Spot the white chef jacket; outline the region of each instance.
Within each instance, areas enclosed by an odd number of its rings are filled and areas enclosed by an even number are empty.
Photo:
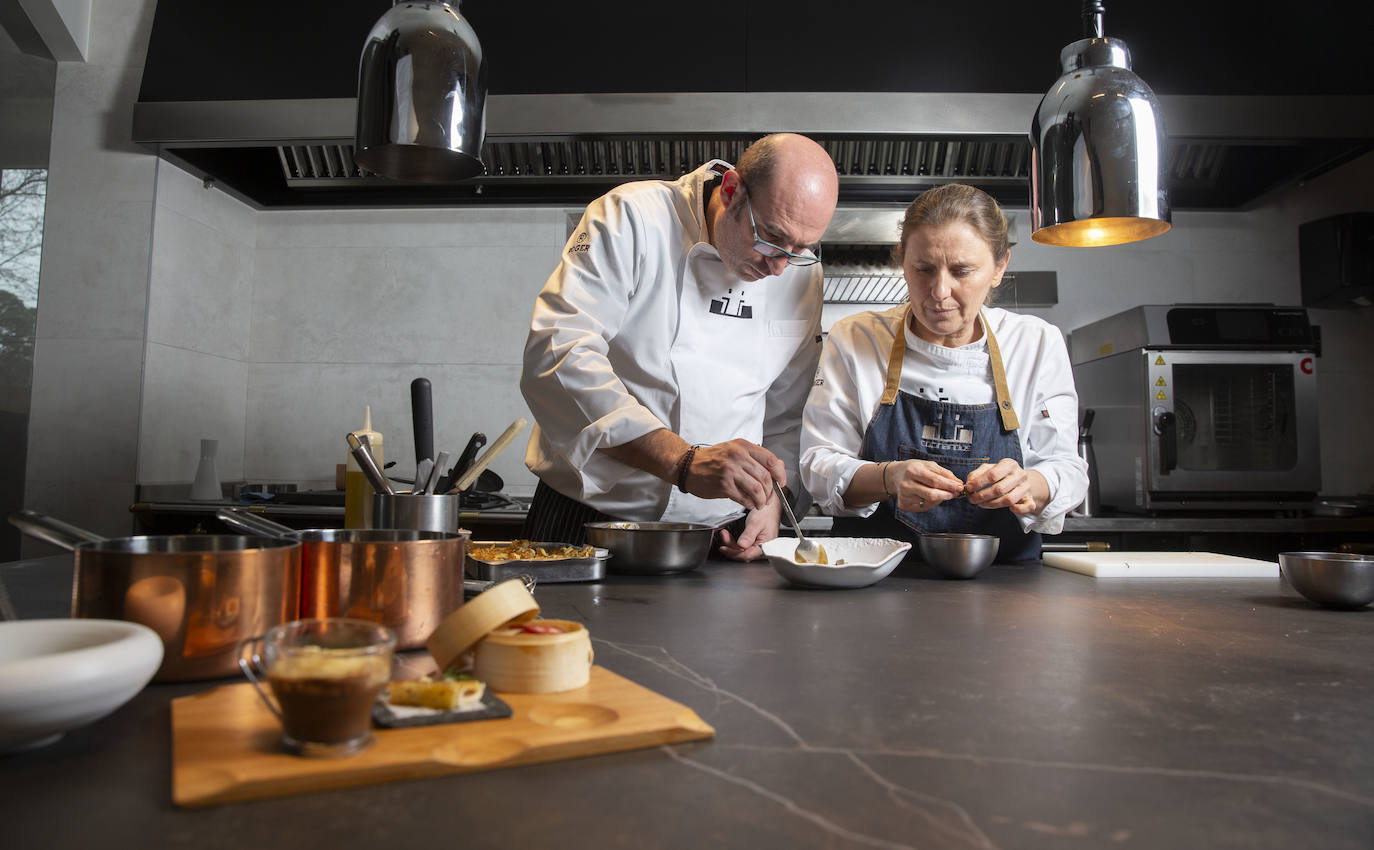
[[[996,401],[986,337],[955,349],[922,340],[902,324],[907,304],[881,312],[865,312],[837,321],[830,332],[804,416],[801,467],[802,481],[824,513],[837,516],[870,516],[878,504],[848,508],[842,499],[856,471],[867,462],[859,457],[865,432],[885,388],[887,363],[896,333],[905,332],[906,346],[900,389],[913,395],[960,404],[987,404]],[[1041,473],[1049,484],[1051,499],[1037,514],[1018,517],[1023,530],[1054,534],[1062,531],[1064,514],[1082,502],[1088,486],[1086,462],[1077,454],[1078,404],[1069,358],[1061,332],[1039,318],[986,307],[983,312],[998,342],[1004,364],[1010,397],[1021,423],[1018,432],[1023,468]]]
[[[714,521],[740,509],[729,499],[706,500],[684,494],[663,480],[598,452],[666,427],[692,444],[708,445],[739,437],[767,447],[787,465],[789,482],[796,482],[801,414],[820,354],[821,266],[787,267],[782,274],[746,284],[730,273],[706,238],[704,186],[732,166],[717,159],[675,181],[646,181],[624,184],[590,204],[564,249],[562,259],[537,298],[525,350],[520,388],[536,421],[526,455],[526,466],[553,489],[611,516],[631,520]]]

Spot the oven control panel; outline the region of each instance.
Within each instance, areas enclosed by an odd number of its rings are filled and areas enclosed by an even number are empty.
[[[1175,305],[1145,305],[1095,321],[1071,332],[1069,339],[1071,360],[1075,365],[1141,348],[1233,351],[1297,351],[1320,354],[1320,331],[1311,325],[1305,308],[1254,304],[1179,304]]]
[[[1191,347],[1280,348],[1292,349],[1312,347],[1316,342],[1305,309],[1261,307],[1208,307],[1181,306],[1171,308],[1165,313],[1170,344]]]

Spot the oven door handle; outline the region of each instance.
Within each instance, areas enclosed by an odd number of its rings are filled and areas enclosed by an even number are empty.
[[[1166,476],[1177,467],[1178,457],[1177,434],[1177,417],[1172,411],[1160,411],[1155,418],[1155,429],[1159,436],[1159,473]]]

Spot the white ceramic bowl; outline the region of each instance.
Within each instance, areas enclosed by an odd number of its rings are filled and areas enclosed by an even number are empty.
[[[56,740],[64,732],[95,721],[127,702],[148,683],[162,661],[163,643],[156,633],[145,626],[125,621],[90,619],[50,619],[0,622],[0,753],[40,746]]]
[[[779,537],[764,543],[762,548],[770,563],[777,573],[790,582],[808,587],[857,588],[874,584],[889,575],[911,548],[911,543],[885,538],[852,538],[838,537],[814,538],[825,550],[830,563],[826,565],[795,563],[794,553],[798,540],[793,537]],[[845,565],[835,565],[842,559]]]

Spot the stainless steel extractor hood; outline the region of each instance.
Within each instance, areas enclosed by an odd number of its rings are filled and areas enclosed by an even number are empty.
[[[994,0],[974,13],[948,6],[860,0],[834,15],[776,14],[777,5],[760,0],[693,6],[698,25],[688,25],[677,6],[612,0],[587,11],[473,0],[462,5],[489,64],[483,173],[466,181],[438,185],[401,183],[365,173],[353,159],[360,58],[370,29],[393,0],[336,0],[323,11],[312,4],[240,0],[227,13],[216,4],[157,2],[133,122],[133,139],[256,207],[360,207],[510,203],[578,206],[627,179],[675,178],[715,156],[734,162],[751,140],[783,129],[808,134],[829,148],[840,174],[842,204],[905,204],[924,188],[953,181],[976,184],[1010,207],[1029,203],[1030,127],[1039,100],[1059,69],[1041,45],[1058,46],[1078,28],[1075,4],[1065,4],[1062,17],[1021,0]],[[1163,106],[1168,133],[1167,180],[1174,209],[1240,209],[1275,189],[1324,171],[1374,147],[1374,91],[1359,72],[1357,33],[1330,35],[1326,19],[1292,21],[1280,40],[1231,39],[1201,55],[1189,52],[1175,9],[1201,30],[1230,23],[1230,12],[1167,0],[1140,16],[1121,11],[1121,34],[1157,63],[1147,73]],[[1268,74],[1265,51],[1320,37],[1322,60]],[[877,47],[908,31],[940,35],[898,52]]]
[[[815,137],[832,153],[841,176],[841,202],[907,202],[923,188],[954,181],[976,184],[1005,204],[1023,206],[1028,198],[1029,122],[1039,98],[1038,94],[723,92],[709,93],[491,95],[487,101],[486,172],[466,182],[443,185],[401,183],[366,173],[353,160],[354,98],[138,102],[134,111],[134,139],[255,207],[349,207],[487,203],[581,204],[619,183],[632,179],[674,178],[715,156],[732,162],[751,141],[768,132],[791,129]],[[1169,129],[1167,172],[1175,209],[1233,209],[1246,207],[1277,188],[1311,177],[1374,148],[1374,97],[1160,96]]]

